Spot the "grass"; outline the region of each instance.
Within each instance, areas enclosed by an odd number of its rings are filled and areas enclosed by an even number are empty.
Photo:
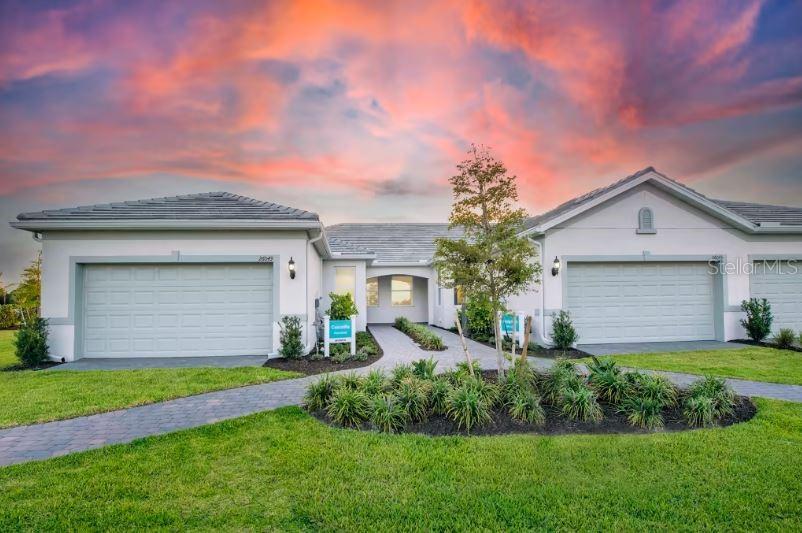
[[[431,438],[417,435],[389,435],[333,429],[294,408],[286,408],[190,430],[80,454],[0,469],[0,530],[224,529],[229,530],[511,530],[528,529],[657,530],[800,530],[802,520],[802,405],[759,399],[759,413],[753,421],[723,429],[645,435],[519,436]]]
[[[19,362],[15,355],[14,340],[16,331],[12,330],[0,330],[0,370],[16,365]]]
[[[795,385],[802,385],[802,353],[763,347],[749,347],[743,349],[634,354],[612,356],[617,363],[622,366],[689,373]]]
[[[101,371],[0,371],[0,428],[70,418],[171,399],[211,391],[296,377],[301,374],[260,367],[243,367],[239,368],[190,368]],[[12,345],[13,332],[0,331],[0,369],[18,364]]]

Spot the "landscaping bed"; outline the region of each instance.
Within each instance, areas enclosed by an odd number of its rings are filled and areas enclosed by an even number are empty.
[[[306,375],[315,375],[344,370],[366,367],[378,361],[383,355],[383,351],[378,343],[369,331],[365,332],[357,332],[357,353],[365,354],[354,358],[348,356],[345,352],[350,349],[350,344],[330,345],[330,352],[335,351],[328,359],[322,356],[323,348],[319,347],[317,353],[313,352],[301,358],[272,358],[265,362],[263,366],[280,370],[296,372]]]
[[[328,376],[308,386],[303,405],[316,418],[333,426],[393,433],[419,433],[431,435],[496,435],[512,433],[565,434],[582,433],[640,433],[688,430],[697,427],[721,427],[748,420],[754,416],[756,409],[749,399],[737,396],[723,379],[711,377],[701,379],[682,391],[662,376],[622,371],[612,359],[595,359],[587,365],[589,372],[585,377],[570,360],[560,359],[549,372],[540,374],[525,364],[518,364],[500,379],[496,372],[481,372],[477,365],[472,370],[465,362],[445,373],[435,374],[436,362],[430,358],[396,366],[389,375],[376,368],[363,377],[354,373]]]
[[[421,349],[429,351],[443,351],[448,348],[443,341],[442,338],[425,326],[421,324],[414,323],[403,317],[397,317],[394,322],[394,327],[405,334],[413,340]]]
[[[780,346],[776,343],[761,341],[757,341],[750,339],[737,339],[739,340],[728,341],[734,343],[750,345],[776,349],[783,350],[787,350],[802,353],[802,346],[794,345],[784,346]]]

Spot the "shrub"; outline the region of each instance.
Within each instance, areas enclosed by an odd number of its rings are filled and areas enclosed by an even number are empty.
[[[489,299],[478,296],[474,296],[469,298],[463,306],[463,311],[466,317],[468,329],[468,333],[470,337],[478,340],[485,341],[494,335],[493,328],[494,328],[492,304]]]
[[[454,377],[457,382],[461,382],[464,378],[468,377],[472,377],[481,375],[481,366],[478,361],[473,361],[472,367],[469,367],[467,361],[462,361],[457,363],[455,367]]]
[[[334,363],[341,364],[351,359],[350,348],[350,344],[339,343],[330,345],[329,352],[331,359]]]
[[[331,302],[330,307],[327,313],[331,320],[347,320],[351,318],[351,316],[359,314],[357,308],[350,293],[342,294],[330,293],[329,295]]]
[[[36,316],[33,316],[24,322],[16,334],[15,341],[16,356],[25,367],[36,367],[48,360],[49,352],[47,342],[48,333],[47,326],[47,320]]]
[[[0,330],[5,329],[10,329],[18,327],[20,324],[20,313],[16,305],[12,304],[7,304],[3,305],[0,305]]]
[[[369,396],[376,396],[381,394],[388,389],[388,383],[385,375],[380,369],[372,369],[367,375],[362,382],[362,391]]]
[[[394,322],[394,326],[414,340],[422,348],[426,350],[441,350],[445,349],[445,345],[440,337],[425,326],[420,324],[413,323],[404,317],[397,317]]]
[[[753,340],[757,342],[763,341],[770,333],[773,320],[773,316],[769,302],[765,299],[759,299],[753,298],[749,300],[744,300],[741,305],[741,310],[746,313],[746,318],[741,320],[741,324],[745,329],[749,337]]]
[[[588,422],[596,422],[602,419],[602,411],[592,390],[584,386],[575,388],[565,387],[561,396],[562,412],[568,419]]]
[[[778,333],[773,337],[772,341],[776,346],[783,349],[787,349],[793,347],[796,340],[796,335],[793,330],[787,328],[783,328],[778,331]]]
[[[412,363],[413,374],[422,379],[430,380],[434,378],[435,374],[435,369],[438,363],[432,358],[427,359],[420,359]]]
[[[615,405],[619,404],[625,397],[629,389],[629,385],[627,381],[616,364],[612,359],[598,359],[594,358],[592,362],[587,365],[589,370],[588,382],[596,392],[599,398]]]
[[[368,360],[370,356],[369,351],[364,347],[357,350],[354,356],[352,356],[352,360],[356,361],[363,362]]]
[[[283,357],[290,359],[297,359],[304,355],[304,347],[302,339],[302,325],[301,318],[297,316],[284,316],[279,324],[280,328],[280,341],[281,345],[278,353]]]
[[[504,380],[501,386],[502,390],[502,395],[506,403],[510,403],[515,396],[521,392],[535,392],[535,374],[527,364],[520,364],[517,359],[513,369],[505,374]]]
[[[354,372],[349,372],[351,373],[341,375],[336,378],[335,384],[336,388],[343,388],[351,390],[361,390],[363,383],[363,379],[358,375]]]
[[[631,425],[652,430],[663,427],[663,418],[662,414],[663,404],[659,401],[653,398],[642,396],[628,398],[624,401],[622,409]]]
[[[445,414],[447,410],[448,398],[453,390],[453,388],[447,379],[435,379],[432,383],[430,394],[430,404],[432,411],[436,414]]]
[[[642,375],[634,391],[631,392],[632,396],[637,396],[657,402],[661,406],[672,406],[676,405],[677,397],[677,391],[673,384],[663,377],[658,375]]]
[[[326,375],[321,379],[309,385],[304,398],[304,404],[308,410],[313,411],[326,409],[333,394],[335,387],[335,382],[330,376]]]
[[[391,372],[392,376],[392,381],[397,384],[403,380],[410,377],[414,377],[413,371],[411,366],[407,364],[397,364]]]
[[[735,402],[735,396],[734,392],[726,383],[725,379],[709,376],[692,384],[688,391],[688,397],[708,397],[712,402],[713,414],[716,419],[733,413]]]
[[[369,411],[369,403],[368,398],[363,392],[344,387],[340,387],[335,390],[327,408],[327,414],[333,421],[343,426],[352,427],[357,427],[367,418]]]
[[[564,390],[569,389],[577,389],[583,386],[582,381],[577,372],[575,365],[570,361],[563,359],[558,359],[551,371],[546,374],[542,382],[542,388],[545,399],[550,403],[555,404],[560,402]]]
[[[530,390],[521,389],[513,393],[509,401],[509,415],[515,420],[523,423],[538,424],[542,424],[545,420],[545,415],[540,403],[540,401],[536,394]]]
[[[555,348],[563,350],[569,349],[578,341],[579,337],[573,325],[569,311],[561,310],[553,320],[552,327],[552,338]]]
[[[683,411],[684,416],[689,425],[699,427],[710,426],[714,424],[716,417],[714,403],[710,397],[704,396],[690,396],[685,401]]]
[[[426,383],[416,378],[407,378],[400,382],[396,388],[396,395],[402,407],[412,421],[421,421],[426,419],[428,408],[428,399],[429,391]]]
[[[392,395],[375,397],[371,403],[371,408],[370,419],[374,426],[381,431],[389,433],[402,431],[407,424],[408,416],[403,405]]]
[[[469,383],[465,383],[453,390],[448,398],[447,407],[447,413],[449,417],[457,423],[458,428],[463,428],[469,432],[475,427],[485,425],[491,421],[491,417],[490,408],[478,390]]]

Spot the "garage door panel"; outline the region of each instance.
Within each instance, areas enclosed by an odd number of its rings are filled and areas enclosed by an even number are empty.
[[[615,263],[572,263],[567,270],[566,302],[583,343],[667,341],[714,339],[715,335],[713,312],[713,283],[706,264]]]
[[[136,357],[268,354],[272,349],[272,265],[216,265],[188,264],[184,265],[87,265],[84,270],[84,314],[83,355],[87,357]]]
[[[772,306],[774,317],[772,327],[773,333],[782,328],[789,328],[795,331],[802,331],[802,270],[798,261],[770,261],[765,263],[761,261],[754,264],[754,270],[750,279],[751,295],[756,298],[766,298]]]

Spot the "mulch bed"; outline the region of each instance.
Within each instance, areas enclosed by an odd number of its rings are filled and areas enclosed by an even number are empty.
[[[629,424],[624,414],[619,413],[617,407],[604,402],[599,402],[604,414],[603,420],[597,423],[572,421],[564,418],[556,407],[543,403],[546,420],[541,426],[517,422],[510,417],[506,408],[496,408],[492,414],[492,421],[485,426],[475,428],[469,433],[473,436],[485,436],[515,434],[564,435],[571,434],[644,434],[695,430],[699,428],[689,426],[683,419],[681,405],[663,411],[664,427],[659,430],[650,430],[638,428]],[[452,420],[442,415],[434,415],[425,421],[408,425],[404,433],[412,433],[433,436],[468,436],[468,432],[458,428]],[[716,427],[725,427],[750,420],[755,416],[757,409],[749,397],[737,396],[733,415],[721,419]],[[309,413],[322,422],[335,427],[340,427],[331,421],[323,411]],[[496,371],[486,371],[482,373],[489,382],[495,380]],[[364,423],[360,430],[374,430],[370,423]]]
[[[755,341],[751,339],[737,339],[739,340],[728,341],[730,342],[749,345],[756,346],[778,349],[788,350],[802,353],[802,347],[794,346],[789,347],[785,348],[781,348],[775,344],[771,343]]]
[[[392,326],[399,331],[405,335],[411,340],[422,350],[431,352],[444,351],[448,349],[448,346],[444,344],[442,348],[426,348],[421,345],[412,337],[405,332],[394,325]]]
[[[382,348],[373,336],[374,343],[378,349],[378,354],[370,357],[364,361],[349,360],[342,363],[336,363],[330,358],[310,359],[310,354],[305,357],[297,359],[276,358],[268,359],[263,366],[280,370],[298,372],[305,375],[315,375],[345,370],[360,368],[368,366],[379,360],[384,354]]]
[[[591,354],[575,349],[563,350],[539,347],[537,350],[532,351],[528,351],[527,356],[555,359],[559,358],[570,359],[578,359],[590,357]],[[496,349],[495,344],[466,336],[466,338],[478,343],[494,349]],[[521,350],[520,348],[516,348],[516,355],[520,356]],[[510,351],[505,349],[505,352]]]
[[[8,372],[28,370],[43,370],[57,366],[58,366],[64,363],[57,361],[47,361],[33,368],[26,367],[21,364],[17,364],[0,369],[1,372]]]

